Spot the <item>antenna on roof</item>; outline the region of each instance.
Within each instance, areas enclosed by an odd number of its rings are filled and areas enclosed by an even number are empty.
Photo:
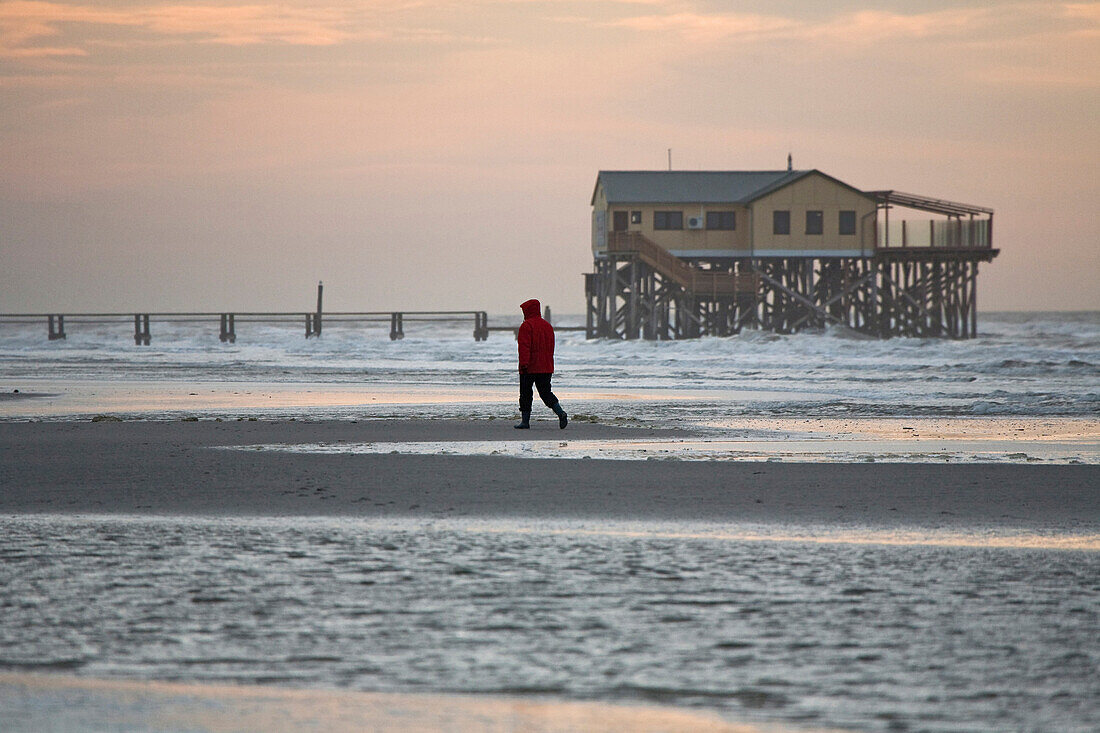
[[[787,171],[789,172],[793,170],[793,161],[791,153],[788,154],[787,163]]]
[[[672,150],[670,147],[667,152],[668,154],[668,170],[671,171],[672,169]]]

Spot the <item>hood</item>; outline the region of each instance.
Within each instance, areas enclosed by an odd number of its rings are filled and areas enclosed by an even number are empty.
[[[535,299],[530,299],[521,304],[521,308],[525,318],[527,319],[540,316],[541,312],[541,308],[539,300]]]

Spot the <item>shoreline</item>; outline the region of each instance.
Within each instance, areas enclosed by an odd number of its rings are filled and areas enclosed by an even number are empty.
[[[519,458],[502,455],[435,455],[282,452],[273,450],[224,450],[240,446],[435,441],[518,441],[554,445],[559,441],[637,439],[676,440],[694,436],[689,430],[622,427],[580,422],[561,432],[548,421],[518,437],[505,420],[413,420],[348,421],[151,421],[38,423],[0,422],[0,514],[115,514],[140,515],[494,518],[699,521],[940,529],[997,528],[1036,532],[1100,533],[1100,466],[984,463],[815,463],[732,461],[659,461]]]

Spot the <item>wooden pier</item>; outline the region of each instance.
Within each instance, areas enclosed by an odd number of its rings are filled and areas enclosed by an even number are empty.
[[[0,314],[0,325],[9,324],[42,323],[47,337],[51,341],[66,339],[73,326],[133,323],[133,336],[135,345],[149,346],[153,339],[153,326],[157,323],[209,323],[212,328],[217,325],[219,340],[223,343],[235,344],[238,334],[238,326],[252,324],[305,324],[305,338],[320,337],[322,330],[322,314],[317,312],[164,312],[129,313],[110,312],[89,313],[14,313]],[[324,323],[359,324],[389,324],[389,338],[396,341],[405,338],[405,324],[419,322],[448,323],[472,322],[474,341],[484,341],[489,337],[490,330],[486,311],[364,311],[360,312],[329,312],[323,314]]]
[[[363,311],[323,312],[323,283],[319,283],[317,291],[317,310],[310,312],[156,312],[0,313],[0,325],[42,322],[46,325],[47,338],[51,341],[67,339],[66,325],[101,325],[133,321],[133,334],[135,345],[150,345],[152,341],[151,323],[217,323],[220,342],[232,344],[237,341],[237,324],[305,324],[305,338],[321,337],[324,323],[359,324],[388,323],[390,341],[396,341],[405,338],[405,323],[459,323],[472,320],[474,341],[488,340],[491,331],[518,333],[518,325],[489,326],[487,311],[480,310],[458,311]],[[556,326],[557,331],[586,331],[586,326]],[[545,308],[545,318],[551,319],[550,307]]]
[[[404,322],[459,322],[472,320],[474,341],[487,340],[490,330],[486,311],[385,311],[323,312],[323,282],[318,284],[316,310],[311,312],[150,312],[127,313],[113,312],[89,313],[14,313],[0,314],[0,324],[23,324],[37,321],[46,323],[48,341],[67,339],[66,323],[84,325],[118,323],[133,320],[133,334],[135,345],[150,345],[152,341],[151,321],[169,323],[219,323],[219,340],[223,343],[235,343],[237,338],[236,324],[279,323],[305,323],[305,338],[322,336],[323,322],[361,324],[389,322],[389,338],[395,341],[405,338]]]

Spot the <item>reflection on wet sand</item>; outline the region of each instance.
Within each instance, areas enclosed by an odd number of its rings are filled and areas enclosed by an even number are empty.
[[[247,720],[236,729],[344,730],[368,720],[374,729],[453,730],[723,730],[722,721],[866,729],[869,721],[891,721],[920,730],[1093,730],[1098,720],[1094,667],[1097,612],[1092,602],[1100,557],[1096,536],[1058,543],[1063,534],[974,528],[877,530],[851,526],[500,518],[214,517],[27,515],[0,518],[0,587],[5,589],[0,638],[0,668],[11,673],[76,673],[87,679],[174,680],[205,684],[281,685],[292,690],[368,690],[399,695],[279,692],[260,687],[220,695],[174,689],[164,695],[138,682],[103,693],[92,683],[0,681],[4,730],[225,730],[227,718]],[[145,726],[146,720],[169,720],[167,728]]]
[[[244,446],[236,448],[301,453],[334,454],[466,455],[553,459],[743,461],[781,460],[797,462],[976,463],[995,462],[1077,464],[1100,464],[1100,440],[1094,435],[1071,435],[1032,441],[986,436],[968,438],[874,437],[869,438],[791,433],[777,427],[765,436],[755,433],[736,437],[720,436],[704,438],[662,437],[658,439],[610,439],[600,440],[552,439],[548,435],[535,440],[394,441],[322,443],[286,443]]]
[[[679,528],[655,523],[638,523],[603,521],[597,528],[568,523],[557,526],[542,523],[526,526],[520,521],[510,520],[499,524],[470,524],[463,526],[466,531],[506,534],[513,533],[549,534],[678,540],[697,540],[775,543],[807,543],[829,545],[882,545],[904,547],[923,547],[1100,551],[1100,534],[1076,534],[1061,532],[1041,533],[1001,529],[974,529],[970,531],[920,529],[892,529],[865,527],[841,527],[835,526],[805,527],[777,525],[730,529],[724,527],[686,524]]]
[[[599,703],[539,701],[514,698],[284,689],[266,686],[205,685],[92,679],[63,676],[0,673],[0,707],[8,718],[4,728],[11,733],[47,730],[58,732],[96,730],[187,731],[191,733],[219,733],[242,730],[296,732],[302,731],[400,733],[421,731],[562,733],[580,731],[591,733],[697,731],[701,733],[750,733],[787,730],[772,725],[761,727],[726,722],[715,714],[649,706],[628,706]]]

